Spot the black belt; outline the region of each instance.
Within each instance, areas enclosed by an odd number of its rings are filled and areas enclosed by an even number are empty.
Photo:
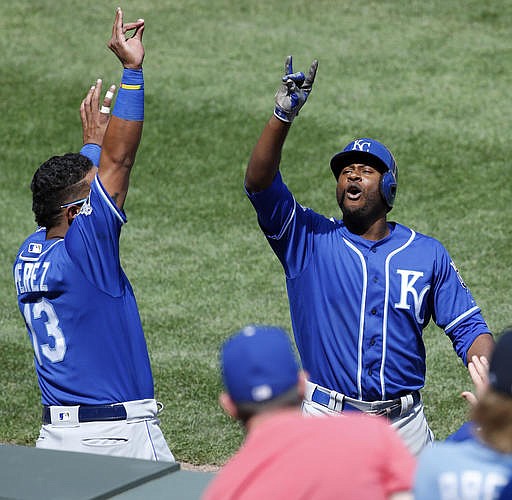
[[[78,407],[78,422],[108,421],[125,420],[127,416],[126,410],[124,404],[116,403],[118,404],[102,405],[82,405]],[[51,406],[43,406],[42,413],[42,420],[43,424],[51,424],[51,412],[50,410]],[[64,410],[59,418],[65,420]]]
[[[341,409],[338,411],[349,410],[354,410],[384,416],[391,420],[401,415],[402,411],[402,398],[397,398],[392,400],[367,402],[358,400],[341,395],[342,399]],[[329,404],[331,400],[330,394],[321,390],[319,387],[316,387],[312,393],[311,400],[323,406],[330,408]],[[403,396],[411,395],[413,401],[411,408],[417,405],[421,400],[420,391],[413,391]],[[360,407],[367,406],[367,409]]]

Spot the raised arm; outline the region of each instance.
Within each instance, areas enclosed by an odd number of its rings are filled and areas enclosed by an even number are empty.
[[[142,44],[142,37],[144,29],[144,22],[141,18],[135,22],[123,24],[123,11],[118,7],[112,30],[112,36],[107,46],[114,52],[124,67],[123,75],[112,115],[103,140],[103,146],[99,168],[99,177],[104,187],[114,200],[119,208],[122,208],[127,194],[130,174],[141,138],[144,118],[144,83],[142,69],[142,64],[144,57],[144,48]],[[134,30],[133,36],[127,38],[125,33]]]
[[[314,60],[310,67],[307,78],[302,72],[293,73],[292,56],[288,56],[285,63],[285,72],[280,86],[275,96],[275,104],[274,115],[270,118],[254,148],[246,170],[245,181],[245,187],[250,192],[259,192],[270,186],[279,168],[282,149],[291,124],[306,101],[312,89],[319,61]]]

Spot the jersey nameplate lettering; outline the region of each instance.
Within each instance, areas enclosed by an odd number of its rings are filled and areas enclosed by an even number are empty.
[[[30,292],[38,292],[49,291],[45,281],[47,273],[51,263],[49,262],[43,262],[42,264],[39,262],[32,263],[32,262],[20,262],[16,264],[14,271],[14,277],[17,291],[17,295]]]

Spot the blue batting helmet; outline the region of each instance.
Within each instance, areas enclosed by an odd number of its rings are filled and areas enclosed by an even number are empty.
[[[373,139],[367,138],[360,138],[351,142],[340,152],[333,156],[330,162],[331,168],[336,179],[338,178],[342,169],[346,166],[356,163],[363,163],[378,168],[383,173],[380,185],[380,191],[386,203],[391,210],[396,196],[398,173],[398,168],[391,152],[381,143]]]

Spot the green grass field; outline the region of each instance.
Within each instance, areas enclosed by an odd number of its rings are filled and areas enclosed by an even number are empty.
[[[320,60],[314,91],[293,127],[284,150],[282,172],[298,201],[324,214],[339,217],[329,160],[344,144],[358,136],[378,137],[394,151],[400,170],[399,192],[391,218],[440,239],[448,248],[494,333],[512,322],[510,293],[511,245],[511,150],[510,131],[512,71],[512,3],[508,0],[369,1],[364,3],[332,0],[302,1],[166,0],[126,1],[121,4],[127,19],[145,18],[146,124],[125,208],[129,219],[122,236],[123,264],[137,295],[152,360],[157,397],[167,406],[161,420],[165,435],[178,460],[200,464],[220,464],[238,447],[243,433],[216,405],[220,386],[217,356],[220,341],[246,323],[274,323],[291,329],[283,273],[257,226],[256,218],[242,188],[244,170],[252,148],[273,108],[273,99],[287,54],[293,54],[296,69],[306,70],[314,57]],[[0,22],[1,81],[0,270],[0,387],[0,442],[33,444],[40,425],[39,393],[33,367],[32,352],[16,303],[10,268],[19,244],[34,227],[29,186],[34,169],[50,156],[81,148],[81,133],[78,106],[86,90],[98,77],[117,84],[121,66],[106,47],[117,3],[107,2],[22,0],[5,4]],[[456,429],[465,418],[466,408],[458,393],[472,386],[447,337],[434,325],[425,331],[428,354],[428,376],[424,396],[430,425],[440,439]]]

